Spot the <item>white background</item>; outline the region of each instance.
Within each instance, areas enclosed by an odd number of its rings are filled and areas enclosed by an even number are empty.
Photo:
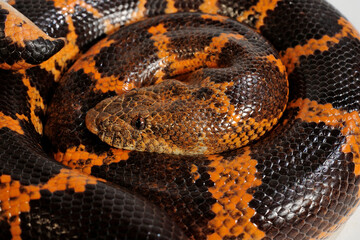
[[[326,0],[329,2],[343,14],[355,27],[360,32],[360,0]],[[360,207],[356,211],[346,224],[337,237],[336,240],[360,240]]]

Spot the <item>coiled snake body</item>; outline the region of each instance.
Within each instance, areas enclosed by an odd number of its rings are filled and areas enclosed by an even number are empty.
[[[0,239],[282,239],[325,239],[345,221],[358,204],[360,171],[360,36],[347,20],[323,0],[198,0],[138,0],[91,1],[77,0],[15,0],[0,4],[0,225]]]

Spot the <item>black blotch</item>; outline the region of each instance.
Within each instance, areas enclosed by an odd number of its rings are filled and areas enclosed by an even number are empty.
[[[292,1],[290,7],[289,2],[283,1],[279,1],[277,7],[272,11],[268,11],[265,19],[264,20],[265,25],[260,29],[263,36],[269,40],[275,47],[279,51],[283,51],[290,47],[294,47],[297,45],[304,45],[310,39],[319,39],[326,35],[333,36],[341,30],[341,26],[338,24],[339,14],[331,5],[324,1],[319,2],[315,1]]]
[[[10,229],[10,224],[6,221],[2,220],[1,222],[0,220],[0,234],[3,239],[12,239],[12,235]]]
[[[39,39],[28,41],[24,41],[25,45],[25,48],[21,49],[20,46],[18,50],[21,54],[19,55],[28,63],[35,65],[39,64],[44,61],[48,59],[63,48],[65,44],[64,40],[60,39],[54,39],[54,41],[51,41],[47,39],[43,39],[42,37],[37,38]]]
[[[309,56],[304,56],[300,59],[300,63],[289,76],[290,90],[290,99],[305,98],[316,101],[321,104],[331,103],[334,108],[343,109],[349,112],[360,109],[360,67],[359,63],[360,55],[360,43],[358,39],[352,39],[347,37],[340,40],[340,42],[332,47],[327,51],[321,53],[319,52]]]

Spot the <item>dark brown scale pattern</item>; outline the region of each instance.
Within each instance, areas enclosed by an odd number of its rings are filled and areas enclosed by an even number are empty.
[[[154,210],[154,205],[150,205],[141,198],[135,197],[132,193],[125,191],[117,191],[104,184],[100,183],[96,185],[89,185],[82,194],[74,194],[71,190],[56,192],[55,194],[45,191],[41,192],[41,198],[31,202],[30,206],[32,210],[30,213],[22,213],[21,217],[22,221],[21,226],[25,233],[21,236],[25,239],[50,239],[59,238],[59,236],[76,236],[82,239],[112,239],[116,238],[127,239],[184,239],[182,232],[170,221],[166,215],[158,210]],[[41,228],[28,227],[36,222],[41,222]],[[50,212],[44,212],[43,209],[50,209]],[[52,231],[43,231],[47,228]],[[69,211],[72,215],[69,219]]]
[[[218,217],[211,207],[220,201],[211,191],[216,185],[213,175],[218,169],[212,165],[216,160],[204,156],[190,157],[150,153],[130,152],[128,159],[118,162],[105,162],[91,167],[91,174],[115,184],[99,183],[86,185],[85,191],[75,193],[72,188],[54,192],[40,190],[41,198],[30,201],[30,211],[20,213],[22,238],[62,239],[67,238],[113,238],[144,239],[145,235],[150,239],[184,239],[182,232],[195,239],[204,239],[218,230],[208,224]],[[253,176],[261,181],[259,185],[245,190],[251,197],[247,207],[239,209],[245,214],[254,211],[249,222],[256,225],[266,236],[262,239],[307,239],[319,237],[338,224],[358,203],[360,179],[355,167],[359,158],[355,152],[342,153],[342,147],[347,141],[341,127],[305,121],[298,119],[299,107],[289,107],[275,129],[250,147],[220,154],[216,157],[222,158],[224,166],[240,160],[248,153],[255,162],[257,173]],[[307,98],[321,104],[331,103],[338,111],[358,112],[360,108],[358,99],[359,65],[359,40],[348,36],[330,47],[329,51],[315,53],[302,57],[289,77],[290,83],[290,99]],[[325,35],[334,36],[341,28],[338,23],[339,13],[322,0],[289,1],[279,1],[274,11],[269,10],[260,30],[279,52],[299,44],[304,44],[311,38],[318,39]],[[49,141],[39,136],[30,122],[21,120],[20,124],[26,134],[22,135],[5,127],[0,128],[0,176],[11,175],[12,181],[19,181],[23,192],[31,184],[36,186],[47,183],[66,168],[51,159],[40,143]],[[17,113],[30,117],[29,96],[19,73],[0,70],[0,113],[17,120]],[[51,36],[65,36],[68,32],[68,25],[63,14],[54,8],[54,2],[42,0],[17,0],[15,6]],[[83,121],[84,115],[80,112],[69,118],[67,124],[79,124],[72,133],[72,138],[65,138],[63,143],[58,142],[61,138],[55,140],[55,151],[61,151],[84,144],[86,151],[100,156],[105,153],[111,155],[112,150],[85,129]],[[73,19],[81,41],[77,42],[82,49],[88,47],[87,43],[95,41],[92,37],[102,35],[104,31],[102,21],[87,22],[95,17],[77,6]],[[131,17],[131,13],[138,5],[137,1],[89,1],[83,1],[95,7],[102,13],[111,15],[110,22],[122,25]],[[37,87],[46,104],[56,85],[48,81],[55,76],[38,66],[25,71],[31,85]],[[90,97],[89,103],[78,108],[85,110],[93,106],[101,99],[116,94],[112,92],[98,95],[86,93],[82,89],[91,85],[92,77],[80,70],[69,72],[68,77],[78,79],[83,85],[67,98],[76,99]],[[235,18],[260,1],[241,1],[219,0],[216,4],[220,13]],[[165,0],[147,0],[145,4],[145,16],[163,14],[167,5]],[[179,11],[197,10],[202,1],[174,1]],[[5,239],[12,238],[9,222],[0,220],[0,235]],[[237,236],[224,235],[223,239],[242,239],[248,237],[251,230],[246,229]],[[213,92],[202,88],[194,96],[200,98],[207,98]],[[259,16],[258,12],[244,21],[252,26],[256,25]],[[85,39],[80,29],[94,29],[90,39]],[[222,174],[228,176],[230,181],[239,181],[223,169]],[[250,175],[247,168],[236,176]],[[90,160],[79,158],[86,165]],[[7,184],[0,184],[1,192]],[[142,200],[148,198],[152,203]],[[223,53],[231,50],[224,48]],[[130,220],[134,225],[128,226]],[[243,223],[240,217],[238,223]]]
[[[175,0],[174,6],[178,9],[185,12],[191,11],[198,10],[200,6],[200,5],[204,2],[200,0],[188,1]]]
[[[54,97],[58,98],[67,99],[65,98],[72,100],[68,103],[65,102],[62,106],[63,111],[73,111],[72,116],[63,117],[63,115],[54,113],[53,116],[58,118],[62,125],[62,127],[57,128],[53,128],[52,132],[47,133],[50,135],[56,135],[57,137],[52,139],[53,149],[54,152],[60,151],[63,152],[68,148],[73,146],[77,146],[81,143],[85,143],[86,146],[100,146],[101,151],[105,148],[106,152],[109,147],[103,146],[103,144],[98,145],[98,141],[90,135],[83,123],[83,119],[85,118],[84,112],[88,111],[93,106],[106,97],[114,96],[116,93],[109,93],[101,95],[95,95],[91,92],[88,91],[84,92],[83,89],[87,88],[93,84],[92,78],[80,70],[81,71],[71,72],[67,75],[69,79],[77,79],[76,83],[74,82],[68,82],[65,88],[55,94]],[[69,95],[69,89],[76,90]],[[87,104],[79,105],[86,99]],[[46,127],[51,129],[51,125],[47,124]],[[74,107],[78,109],[78,111],[74,111]],[[68,138],[69,135],[72,135],[71,139]],[[65,96],[64,93],[68,93]],[[49,120],[49,114],[47,118]]]
[[[65,16],[55,9],[53,1],[39,0],[17,0],[13,6],[16,9],[23,14],[33,22],[41,29],[51,37],[64,37],[68,32],[68,24],[65,20]],[[51,19],[53,21],[51,25],[48,23],[47,19]]]
[[[265,20],[265,25],[260,29],[263,36],[265,36],[275,47],[279,51],[283,51],[290,47],[294,47],[297,45],[303,45],[310,39],[319,39],[325,35],[332,36],[336,34],[341,28],[338,23],[340,15],[334,8],[325,1],[320,4],[318,2],[310,1],[296,1],[292,2],[290,7],[286,1],[280,1],[277,7],[274,11],[270,12]],[[289,21],[290,18],[293,21]]]
[[[207,189],[215,184],[210,179],[208,172],[210,170],[208,166],[209,162],[207,158],[203,157],[185,157],[154,154],[145,154],[141,152],[133,152],[128,160],[121,163],[92,167],[92,175],[103,178],[127,188],[131,188],[135,191],[149,199],[157,205],[162,207],[172,218],[180,226],[185,229],[188,236],[193,235],[198,239],[205,239],[206,235],[213,231],[207,227],[207,222],[215,217],[211,209],[211,205],[216,202]],[[199,171],[200,177],[195,183],[192,181],[191,168],[193,164],[199,166]],[[140,163],[142,167],[135,169]],[[163,188],[163,192],[158,190]]]
[[[78,18],[82,18],[84,22],[94,23],[93,25],[83,24],[82,23],[82,22],[75,21],[74,24],[78,38],[77,39],[77,45],[83,45],[81,44],[87,42],[87,39],[95,38],[94,39],[98,38],[104,28],[104,25],[100,23],[95,23],[98,21],[96,17],[91,13],[90,13],[85,9],[78,6],[76,10],[76,14],[72,15],[74,19]],[[89,45],[90,45],[94,43],[89,43]],[[82,33],[86,33],[87,34],[82,34]]]
[[[181,60],[190,59],[194,58],[194,52],[201,51],[203,51],[205,47],[209,46],[212,40],[209,36],[209,38],[206,37],[206,33],[200,30],[200,31],[195,34],[188,36],[180,36],[183,34],[179,33],[177,37],[175,34],[168,34],[166,35],[170,38],[176,37],[177,41],[173,41],[167,46],[171,49],[173,49],[172,52],[178,54],[178,59]],[[188,48],[186,49],[185,50],[183,46],[191,46]],[[166,26],[167,29],[172,29],[171,26]],[[183,50],[181,51],[177,50],[179,49]]]
[[[2,104],[1,110],[4,114],[12,116],[14,118],[16,118],[16,113],[21,114],[28,114],[28,107],[26,104],[12,105],[6,105],[7,101],[16,101],[27,102],[26,95],[27,89],[21,81],[22,75],[14,73],[8,71],[0,70],[0,73],[2,77],[0,80],[2,85],[0,89],[0,93],[2,97],[0,98],[1,106]],[[6,79],[10,82],[1,81],[1,79]]]
[[[151,45],[152,41],[149,39],[151,35],[146,29],[139,27],[141,28],[134,28],[127,32],[127,38],[120,38],[118,33],[113,35],[109,38],[110,41],[114,40],[115,42],[108,47],[104,47],[99,51],[101,52],[94,57],[96,70],[100,72],[102,77],[107,77],[113,76],[120,80],[118,81],[130,82],[134,82],[136,86],[141,87],[144,83],[149,84],[154,83],[149,78],[156,69],[156,67],[150,68],[146,62],[142,62],[142,58],[143,54],[150,57],[148,58],[149,64],[155,60],[157,51],[155,47]],[[116,62],[120,64],[127,64],[129,68],[114,66],[112,62]],[[126,55],[129,55],[129,60],[122,57]],[[118,46],[121,45],[128,47],[126,48],[122,48]],[[107,59],[109,61],[103,61],[103,59]],[[134,46],[142,46],[138,48]],[[135,77],[131,75],[135,73]]]
[[[52,96],[56,87],[53,82],[49,81],[49,79],[53,79],[54,75],[50,72],[46,71],[47,70],[37,66],[36,67],[30,68],[26,70],[25,74],[28,78],[30,82],[31,86],[35,87],[36,85],[36,88],[39,92],[40,96],[44,96],[43,97],[44,104],[48,105],[49,102],[52,97]],[[44,117],[44,113],[40,111],[40,112],[37,113],[39,114],[43,117]]]
[[[359,39],[354,39],[344,38],[338,44],[331,48],[326,52],[322,54],[314,53],[316,54],[301,59],[300,66],[288,77],[295,80],[304,88],[295,87],[290,86],[292,94],[296,98],[300,97],[314,100],[321,104],[330,103],[336,108],[344,109],[350,112],[359,109],[360,105],[360,73],[359,75],[360,66],[358,62],[360,49],[359,44]],[[306,79],[311,75],[314,79],[310,84]],[[344,57],[337,59],[333,57],[340,54],[344,54]],[[315,70],[309,66],[319,66],[320,71]]]
[[[146,11],[146,15],[150,17],[164,14],[167,7],[167,1],[165,0],[147,0],[145,4]]]
[[[262,185],[252,190],[254,198],[249,205],[256,210],[256,214],[253,218],[254,223],[259,224],[260,229],[270,233],[267,239],[303,239],[307,237],[315,237],[322,232],[327,232],[329,228],[337,222],[352,209],[351,205],[357,202],[356,195],[359,190],[359,178],[353,173],[354,167],[352,156],[332,149],[339,149],[344,140],[339,130],[328,127],[323,124],[305,123],[293,119],[297,111],[287,112],[289,121],[288,125],[278,127],[263,142],[252,147],[252,157],[258,160],[257,168],[262,179]],[[343,201],[350,204],[342,204]]]

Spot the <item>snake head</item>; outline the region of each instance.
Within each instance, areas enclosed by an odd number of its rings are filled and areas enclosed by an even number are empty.
[[[195,111],[200,110],[200,107],[187,103],[185,99],[174,98],[171,96],[183,93],[188,89],[183,83],[169,81],[165,83],[146,88],[134,89],[124,94],[103,100],[87,112],[85,122],[88,130],[96,135],[104,142],[114,147],[129,150],[153,152],[173,154],[184,154],[189,155],[201,153],[207,150],[203,140],[205,136],[200,129],[201,125],[192,119],[198,115]]]
[[[152,86],[132,90],[124,94],[103,100],[87,113],[85,122],[88,129],[99,137],[104,142],[114,147],[129,150],[186,155],[211,154],[239,148],[260,137],[275,125],[282,113],[286,101],[286,89],[282,95],[284,100],[277,105],[267,103],[265,98],[260,96],[254,99],[265,99],[266,102],[248,100],[245,97],[245,103],[237,103],[241,101],[237,99],[234,105],[227,92],[233,93],[242,92],[231,84],[223,83],[224,90],[220,91],[217,83],[206,82],[201,86],[196,87],[174,80],[168,80]],[[256,110],[261,108],[268,109],[273,113],[266,112],[262,115]]]
[[[156,106],[156,96],[146,95],[141,95],[137,94],[138,90],[134,89],[134,90],[122,95],[108,98],[102,101],[93,108],[88,111],[85,121],[87,127],[89,131],[99,136],[101,140],[115,147],[130,150],[142,149],[141,144],[151,132],[151,121],[149,121],[150,112],[149,108]]]

